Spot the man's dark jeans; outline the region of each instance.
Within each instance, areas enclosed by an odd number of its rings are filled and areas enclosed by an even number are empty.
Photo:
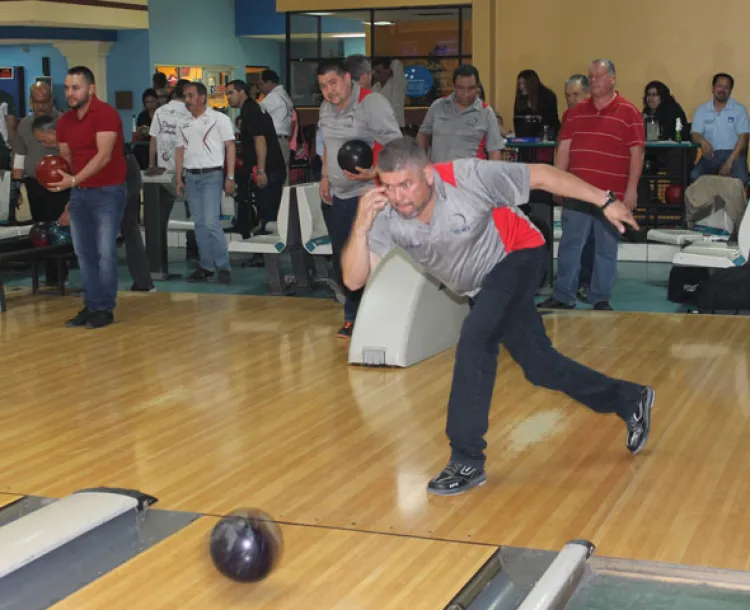
[[[625,420],[638,406],[643,386],[611,378],[580,364],[556,351],[547,335],[534,298],[544,270],[546,252],[544,247],[512,252],[488,274],[463,325],[458,342],[447,419],[447,433],[452,449],[451,461],[479,468],[484,468],[486,442],[484,438],[487,431],[490,405],[495,383],[500,344],[504,344],[512,357],[522,368],[526,377],[532,384],[564,393],[599,413],[615,413]]]

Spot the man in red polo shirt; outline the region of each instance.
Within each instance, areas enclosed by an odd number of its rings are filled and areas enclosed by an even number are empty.
[[[569,109],[561,130],[555,165],[597,187],[612,193],[632,211],[637,205],[637,186],[642,171],[645,140],[643,121],[640,111],[615,90],[615,68],[611,60],[597,59],[589,66],[590,98]],[[545,308],[570,309],[575,307],[581,264],[581,255],[589,235],[593,229],[595,253],[592,278],[588,293],[588,301],[597,310],[611,310],[610,300],[616,277],[619,235],[594,206],[581,201],[566,199],[562,215],[563,232],[558,251],[558,272],[552,297],[538,305]]]
[[[70,327],[100,328],[112,323],[117,294],[118,278],[116,239],[120,228],[127,197],[126,178],[127,167],[124,152],[122,123],[117,110],[96,98],[94,74],[86,67],[78,66],[70,69],[65,79],[65,91],[70,110],[58,120],[56,132],[60,153],[71,165],[73,175],[63,174],[62,180],[48,186],[51,191],[71,190],[69,212],[74,249],[80,265],[84,294],[84,308],[65,324]]]

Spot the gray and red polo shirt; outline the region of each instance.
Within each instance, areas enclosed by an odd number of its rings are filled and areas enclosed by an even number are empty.
[[[487,159],[486,153],[504,149],[505,142],[501,135],[497,116],[493,108],[479,98],[470,106],[462,110],[456,105],[454,93],[433,102],[423,120],[418,133],[431,134],[431,162],[438,163],[473,157]]]
[[[451,162],[433,165],[435,176],[435,205],[428,225],[417,219],[403,219],[389,204],[377,217],[368,237],[369,250],[383,258],[394,246],[399,246],[440,281],[459,295],[473,296],[479,292],[487,274],[508,255],[519,250],[544,246],[543,235],[517,206],[528,202],[530,187],[529,168],[524,164],[474,159],[463,159]]]
[[[361,88],[358,84],[354,84],[349,102],[346,107],[339,111],[335,106],[325,100],[321,105],[318,125],[326,148],[328,177],[333,195],[340,199],[347,199],[357,197],[374,186],[374,182],[352,181],[345,177],[337,159],[339,150],[348,140],[357,139],[367,142],[374,149],[376,161],[379,149],[389,142],[402,136],[391,105],[383,95]]]

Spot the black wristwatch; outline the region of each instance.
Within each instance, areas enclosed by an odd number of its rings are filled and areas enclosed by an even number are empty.
[[[603,210],[607,208],[608,206],[617,201],[617,199],[616,194],[612,191],[607,191],[606,193],[606,197],[605,202],[601,209]]]

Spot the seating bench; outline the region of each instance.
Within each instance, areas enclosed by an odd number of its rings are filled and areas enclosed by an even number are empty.
[[[64,268],[63,263],[75,256],[73,246],[69,244],[65,244],[38,248],[31,247],[23,248],[24,244],[31,244],[27,239],[18,239],[16,244],[23,249],[18,249],[0,252],[0,265],[9,262],[32,262],[32,292],[37,293],[39,286],[39,262],[51,259],[56,260],[58,267],[58,293],[63,296],[66,294],[65,285]],[[7,306],[4,283],[0,274],[0,313],[7,311]]]

